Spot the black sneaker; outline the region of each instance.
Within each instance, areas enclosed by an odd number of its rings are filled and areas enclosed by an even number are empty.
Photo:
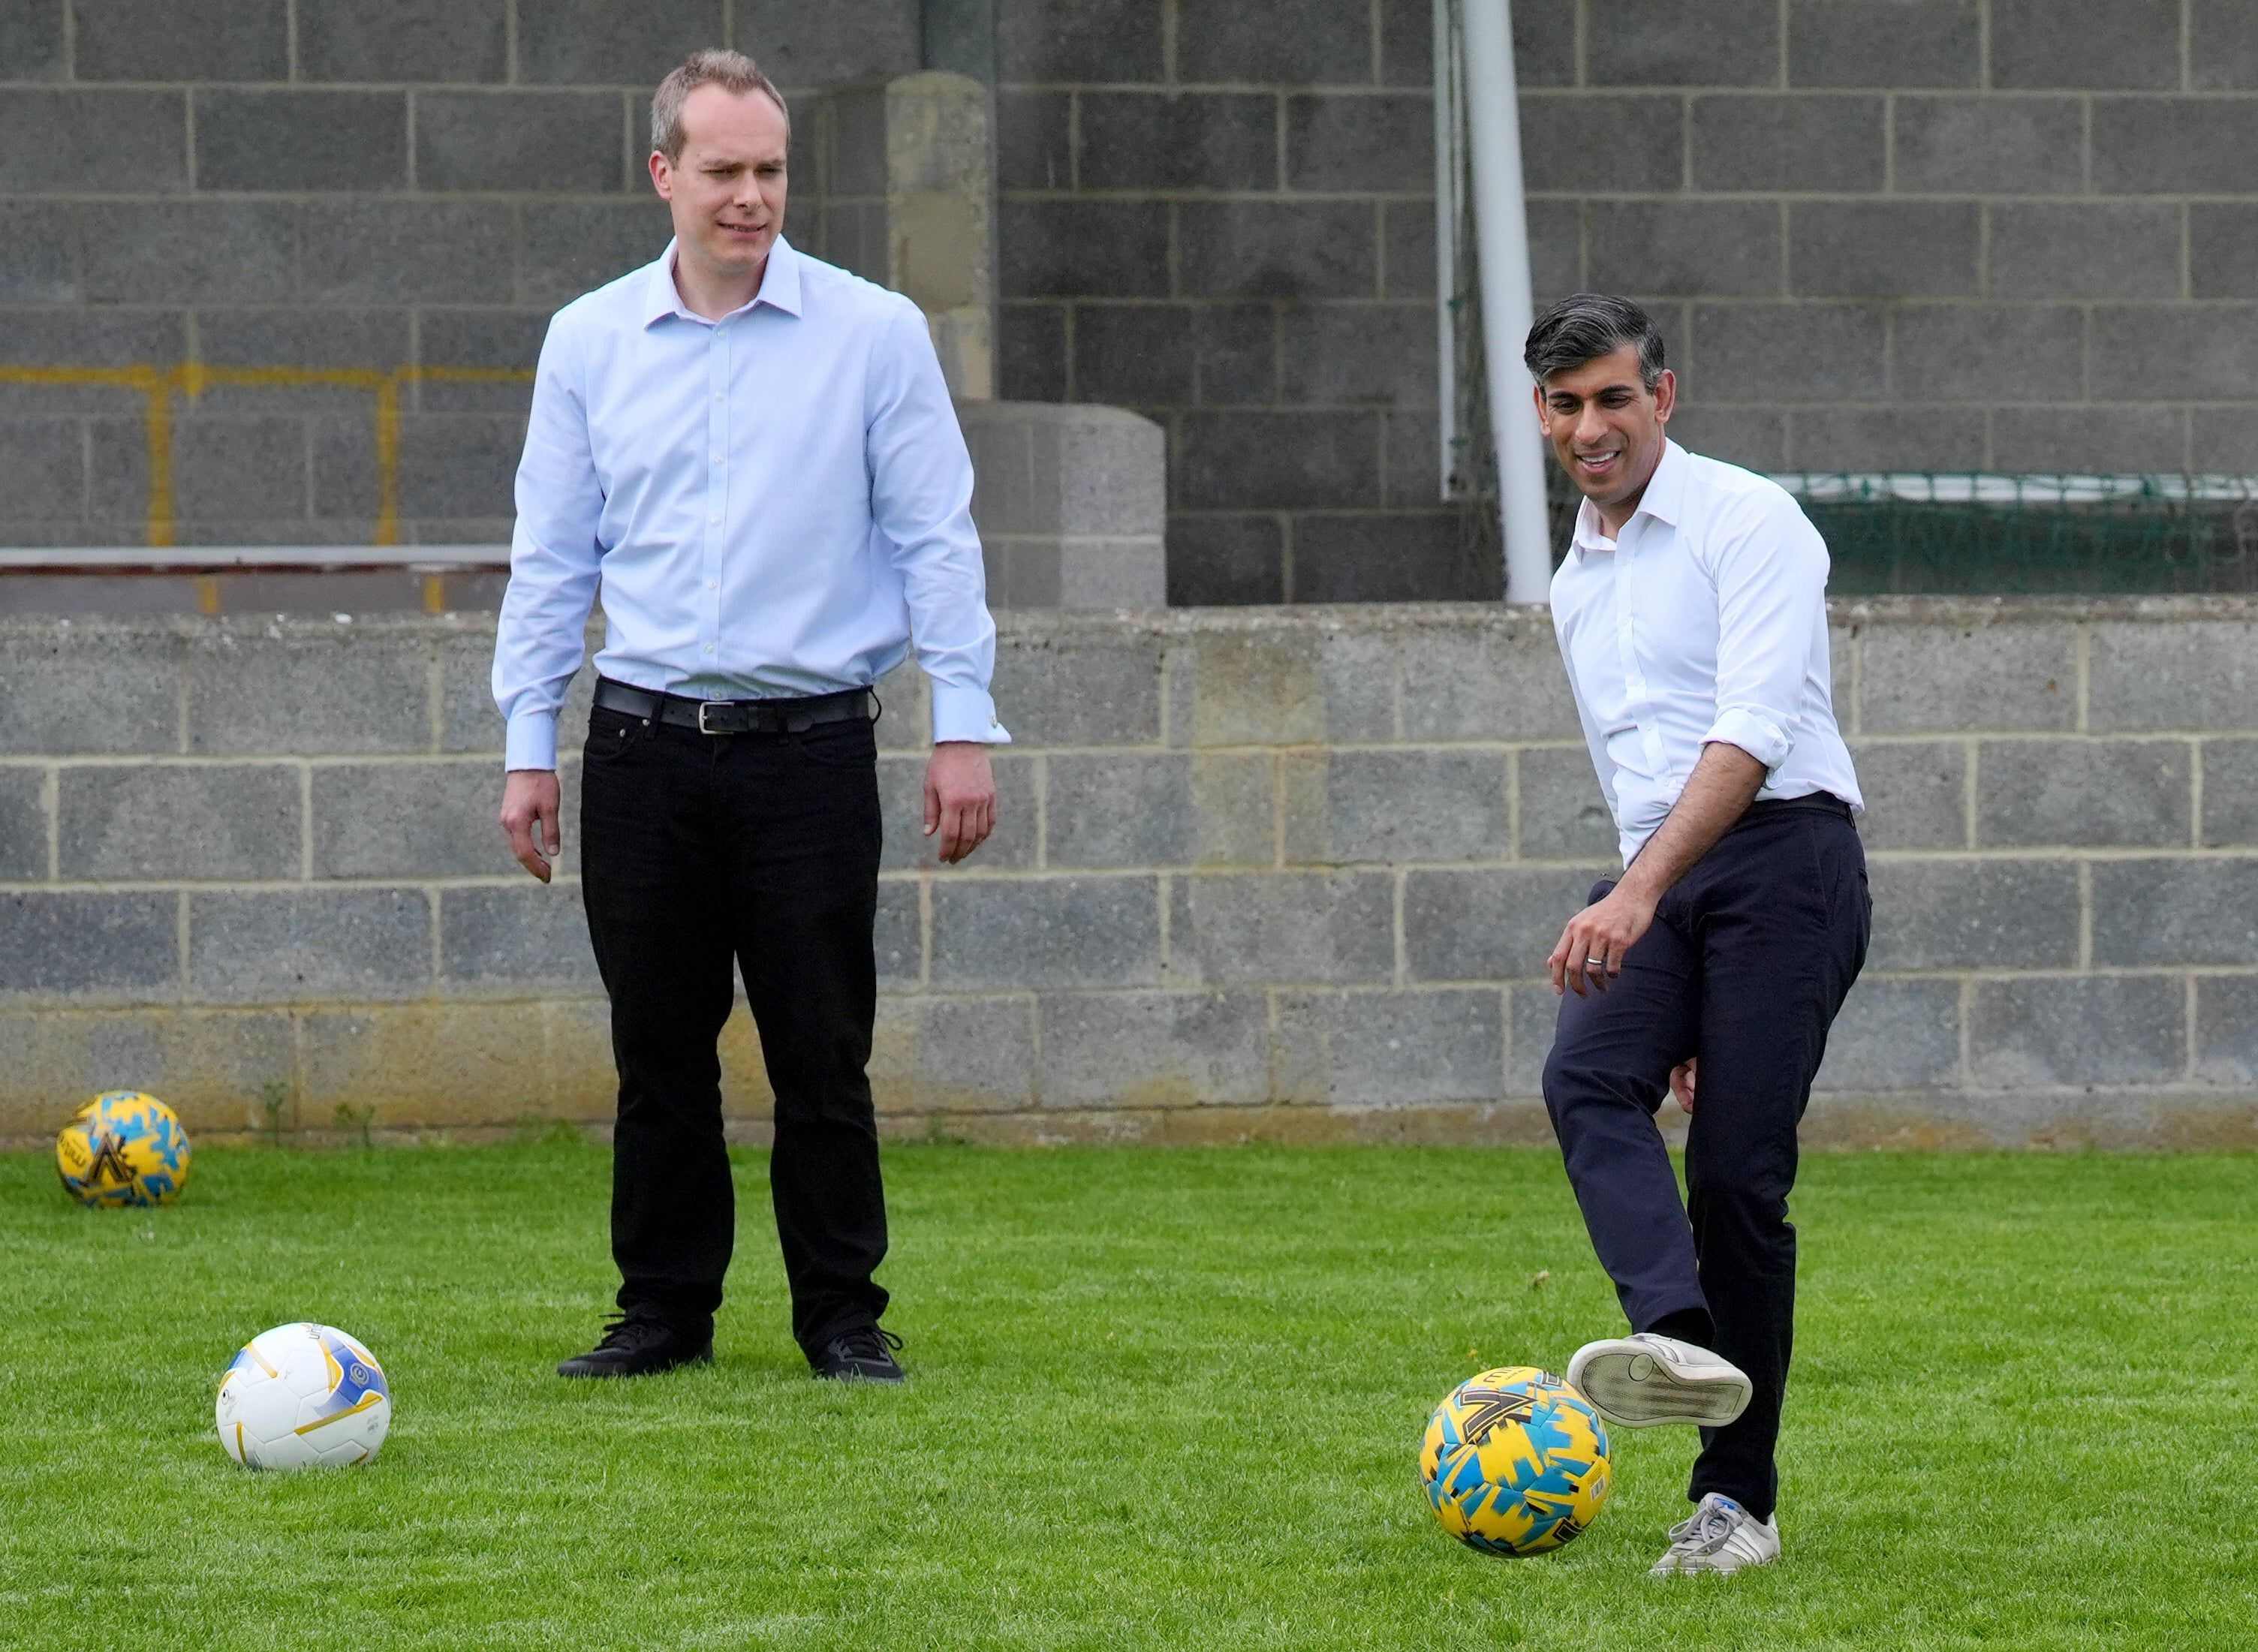
[[[560,1363],[557,1374],[565,1378],[619,1378],[656,1373],[692,1363],[712,1362],[711,1334],[693,1336],[656,1319],[628,1315],[611,1319],[595,1349]]]
[[[903,1345],[900,1338],[877,1326],[872,1325],[852,1329],[828,1342],[810,1362],[816,1378],[829,1379],[859,1379],[890,1384],[905,1383],[905,1373],[892,1354]]]

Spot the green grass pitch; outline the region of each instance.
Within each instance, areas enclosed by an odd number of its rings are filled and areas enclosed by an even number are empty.
[[[42,1156],[0,1158],[0,1641],[14,1647],[851,1648],[2237,1648],[2258,1641],[2258,1159],[1828,1155],[1807,1159],[1795,1209],[1803,1236],[1800,1341],[1784,1455],[1783,1564],[1729,1581],[1644,1577],[1681,1503],[1690,1431],[1615,1434],[1616,1492],[1593,1531],[1555,1556],[1514,1563],[1463,1550],[1439,1533],[1414,1485],[1414,1449],[1431,1404],[1483,1364],[1551,1364],[1619,1322],[1552,1154],[1505,1150],[891,1150],[891,1287],[914,1383],[905,1392],[813,1384],[786,1336],[760,1154],[740,1156],[741,1243],[714,1367],[621,1385],[564,1385],[550,1367],[590,1341],[611,1283],[603,1232],[609,1159],[597,1148],[557,1142],[501,1148],[207,1152],[175,1209],[85,1213],[66,1204]],[[324,1319],[368,1341],[393,1379],[396,1417],[383,1455],[367,1468],[285,1477],[234,1468],[212,1437],[213,1386],[237,1344],[272,1323]]]

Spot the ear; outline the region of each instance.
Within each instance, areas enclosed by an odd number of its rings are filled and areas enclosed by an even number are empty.
[[[648,167],[656,192],[663,199],[671,202],[671,177],[673,168],[663,152],[654,150],[648,158]]]
[[[1654,393],[1657,410],[1657,422],[1667,423],[1674,408],[1675,394],[1675,376],[1673,372],[1665,368],[1660,376]]]
[[[1551,415],[1547,402],[1544,385],[1532,383],[1531,391],[1540,429],[1549,438],[1550,434]]]

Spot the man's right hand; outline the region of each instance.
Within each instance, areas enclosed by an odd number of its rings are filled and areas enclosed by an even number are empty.
[[[557,856],[561,847],[559,819],[562,804],[557,772],[545,769],[512,769],[507,775],[499,822],[508,834],[515,857],[529,873],[546,884],[551,878],[550,857]]]

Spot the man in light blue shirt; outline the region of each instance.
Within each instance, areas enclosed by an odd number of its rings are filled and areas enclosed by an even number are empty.
[[[946,862],[970,854],[993,829],[997,802],[985,746],[1007,741],[989,692],[996,642],[969,507],[972,471],[923,316],[910,301],[796,252],[783,238],[789,130],[784,99],[749,58],[708,50],[668,75],[653,101],[651,178],[671,209],[676,238],[657,261],[571,303],[554,318],[542,351],[516,495],[518,514],[493,670],[494,696],[508,721],[503,825],[520,862],[545,883],[560,847],[556,721],[600,589],[607,627],[584,768],[581,856],[590,937],[610,1001],[620,1084],[612,1223],[621,1314],[594,1350],[559,1366],[567,1377],[632,1376],[707,1358],[734,1231],[733,1193],[722,1135],[717,1043],[741,968],[776,1098],[770,1178],[798,1340],[818,1376],[901,1380],[874,1272],[887,1240],[867,1065],[875,1007],[873,937],[880,834],[870,686],[914,648],[931,684],[934,748],[925,785],[925,829]]]

